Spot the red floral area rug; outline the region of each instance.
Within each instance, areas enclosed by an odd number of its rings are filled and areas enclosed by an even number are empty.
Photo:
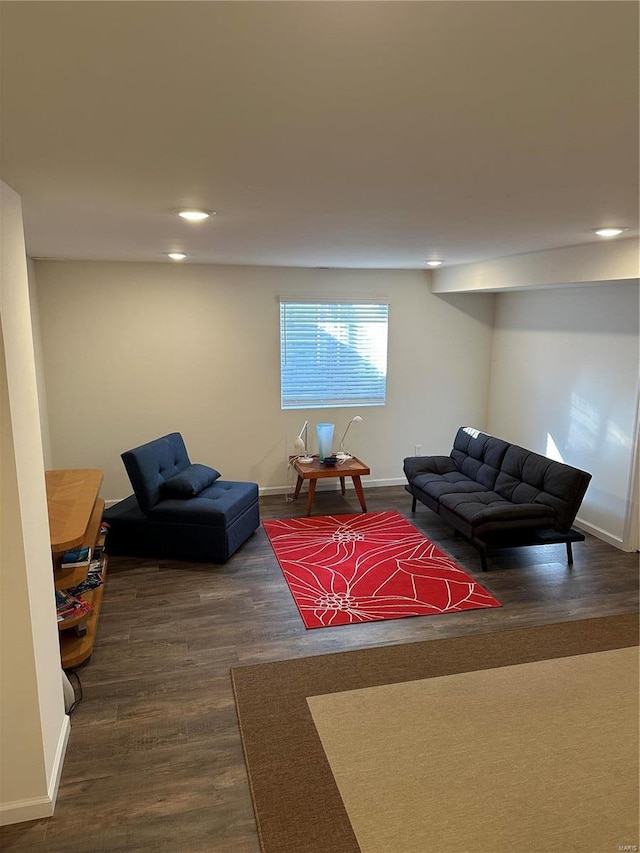
[[[262,522],[306,628],[315,628],[502,606],[496,599],[396,511],[296,518]]]

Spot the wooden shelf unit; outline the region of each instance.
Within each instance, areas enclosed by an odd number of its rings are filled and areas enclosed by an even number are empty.
[[[62,590],[75,586],[87,577],[88,567],[61,568],[62,553],[72,548],[88,547],[92,549],[103,544],[104,537],[99,534],[104,502],[98,495],[102,482],[102,472],[96,469],[63,469],[45,471],[55,589]],[[104,583],[98,587],[82,594],[82,598],[93,606],[93,611],[58,623],[62,663],[63,669],[71,669],[86,661],[93,652],[104,588]],[[103,582],[107,571],[107,557],[103,554],[104,564],[102,572]]]

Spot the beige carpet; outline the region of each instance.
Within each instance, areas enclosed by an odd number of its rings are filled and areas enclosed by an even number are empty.
[[[638,617],[633,614],[292,660],[232,669],[232,678],[261,845],[265,853],[387,853],[500,853],[517,849],[539,853],[582,850],[597,853],[637,844],[637,740],[638,704],[637,663],[626,650],[638,643]]]
[[[307,701],[362,853],[417,853],[468,850],[507,853],[519,849],[551,853],[564,853],[568,850],[616,851],[619,844],[637,842],[638,784],[638,649],[629,648],[313,697]]]

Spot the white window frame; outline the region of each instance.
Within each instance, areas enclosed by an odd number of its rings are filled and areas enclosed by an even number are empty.
[[[381,299],[302,299],[294,297],[280,297],[281,409],[291,409],[381,406],[386,404],[386,391],[389,303]]]

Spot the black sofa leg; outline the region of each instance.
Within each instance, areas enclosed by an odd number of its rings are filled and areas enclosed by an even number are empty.
[[[569,566],[573,566],[573,564],[572,543],[568,541],[567,543],[566,541],[567,561]]]
[[[414,495],[412,502],[412,506],[411,510],[413,514],[414,513],[416,512],[416,506],[417,500],[415,496]]]
[[[488,572],[487,557],[487,548],[485,544],[475,539],[473,543],[479,552],[481,563],[481,568],[483,572]]]

